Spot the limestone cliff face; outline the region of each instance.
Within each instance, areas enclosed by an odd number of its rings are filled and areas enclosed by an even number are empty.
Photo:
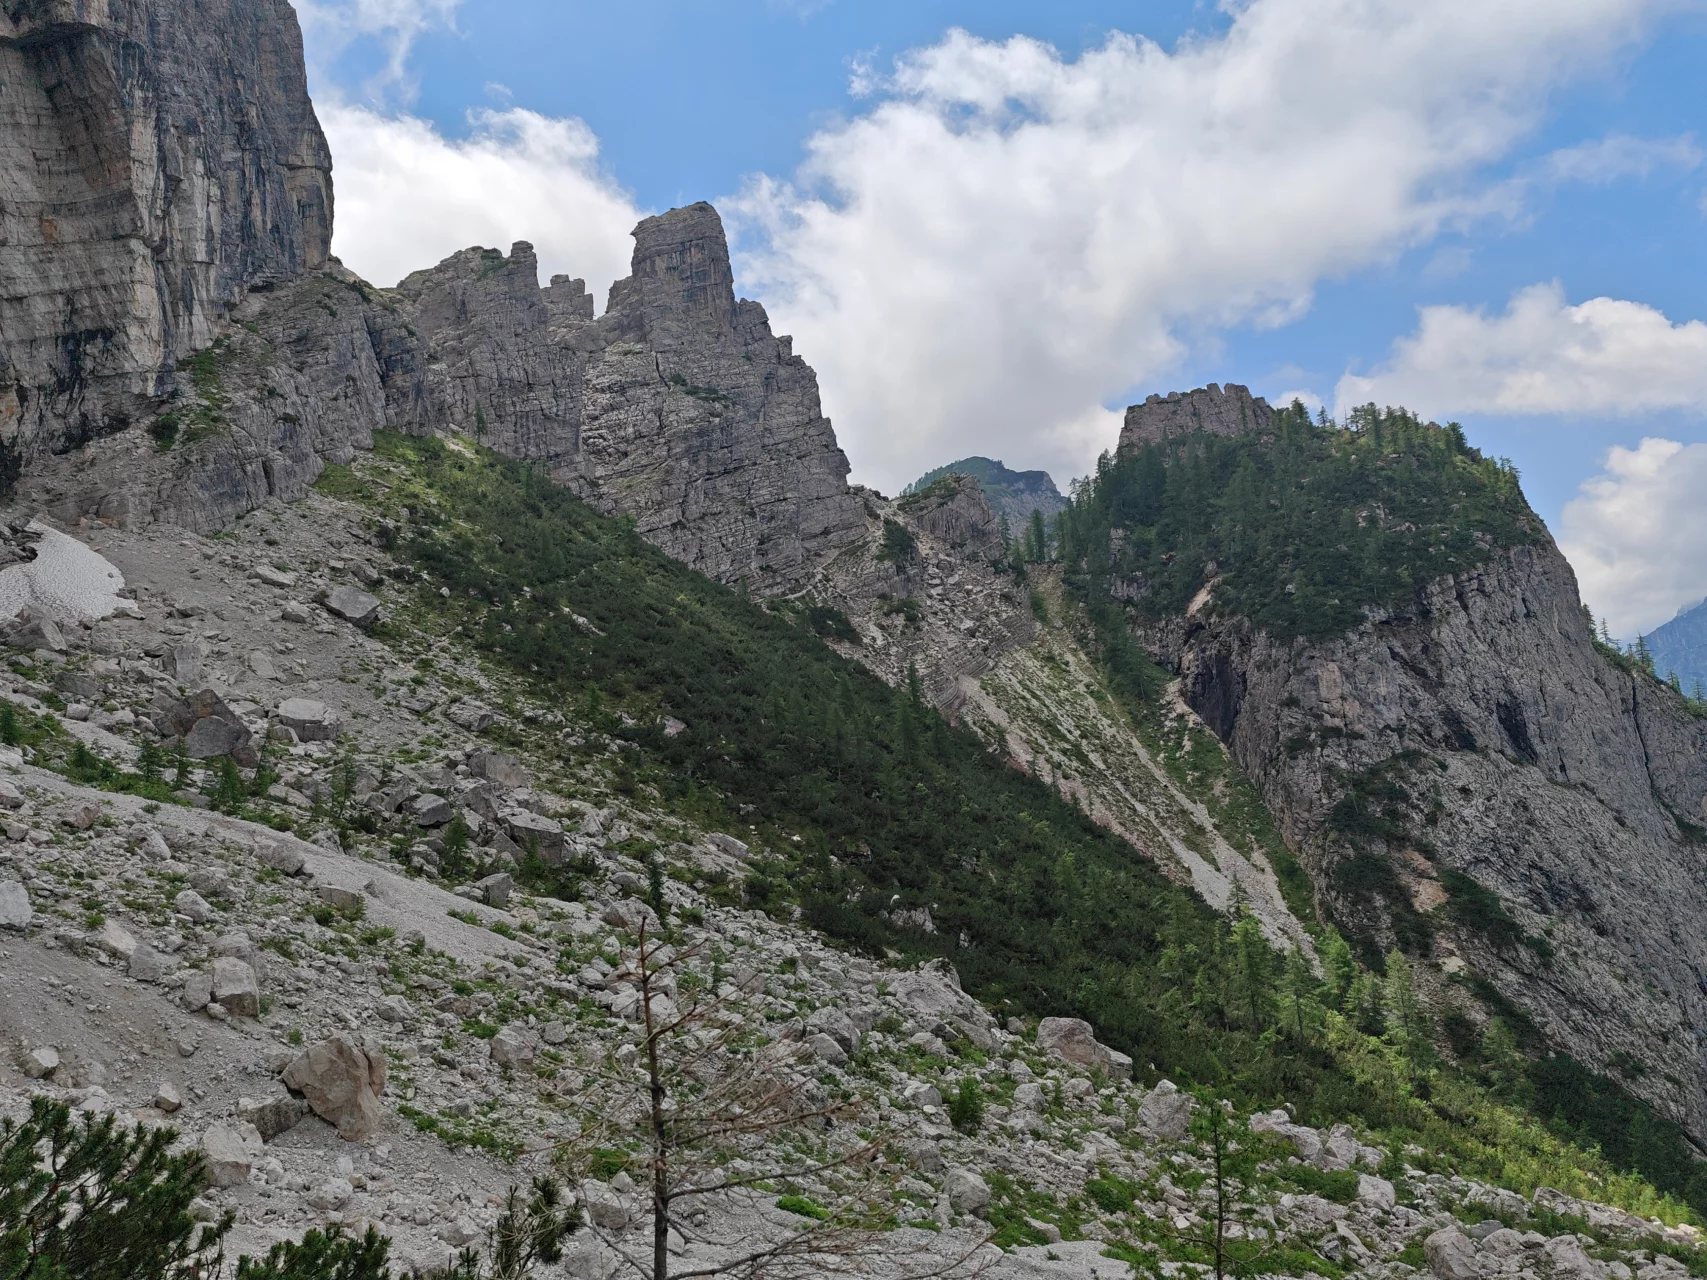
[[[0,433],[29,455],[71,448],[142,419],[147,401],[171,389],[174,362],[216,340],[231,309],[255,286],[289,281],[326,265],[332,222],[331,160],[307,93],[298,25],[288,0],[25,0],[0,6]]]
[[[560,278],[541,290],[532,246],[518,243],[507,258],[493,250],[470,249],[403,281],[396,290],[402,312],[422,338],[426,422],[474,434],[509,456],[539,460],[556,479],[602,509],[634,516],[640,530],[665,551],[711,576],[769,592],[799,590],[838,551],[864,535],[865,517],[847,485],[848,464],[821,409],[816,376],[786,338],[773,335],[762,306],[736,298],[725,235],[716,209],[701,203],[645,220],[636,228],[632,275],[613,286],[607,312],[596,320],[582,282]]]
[[[1707,729],[1668,688],[1619,668],[1596,651],[1570,566],[1550,541],[1501,553],[1476,572],[1432,582],[1406,609],[1373,612],[1357,630],[1327,643],[1277,642],[1239,618],[1179,619],[1154,631],[1152,643],[1180,671],[1184,695],[1252,777],[1335,912],[1390,938],[1419,916],[1445,974],[1474,970],[1527,1013],[1554,1044],[1603,1071],[1634,1060],[1648,1067],[1631,1085],[1699,1136],[1707,1136],[1707,933],[1707,861],[1699,829],[1707,813]],[[1499,896],[1495,917],[1478,908],[1476,885]]]

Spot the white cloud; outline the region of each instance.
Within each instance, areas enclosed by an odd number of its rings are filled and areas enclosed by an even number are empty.
[[[632,245],[629,233],[644,213],[600,166],[597,139],[582,120],[550,118],[522,109],[471,111],[472,134],[464,141],[448,141],[427,122],[410,116],[386,116],[364,107],[335,103],[318,108],[335,159],[336,205],[334,251],[355,272],[384,286],[472,244],[508,250],[515,240],[533,241],[540,258],[542,277],[561,272],[584,278],[600,300],[611,282],[628,274]]]
[[[1395,342],[1391,360],[1368,377],[1346,375],[1336,393],[1340,408],[1367,402],[1406,406],[1434,418],[1465,414],[1623,417],[1664,410],[1707,412],[1707,325],[1698,320],[1673,323],[1661,312],[1644,304],[1602,297],[1569,306],[1560,284],[1537,284],[1516,292],[1503,314],[1490,316],[1481,310],[1455,306],[1422,307],[1418,331]]]
[[[1669,168],[1690,172],[1702,163],[1703,153],[1691,135],[1668,139],[1645,139],[1622,135],[1611,135],[1605,138],[1556,151],[1547,156],[1542,167],[1546,176],[1556,182],[1603,184],[1629,177],[1645,178],[1658,168]]]
[[[972,450],[1066,473],[1083,470],[1112,437],[1102,406],[1170,374],[1197,337],[1231,325],[1285,323],[1308,307],[1316,283],[1382,260],[1451,226],[1511,208],[1510,185],[1483,179],[1534,126],[1550,89],[1618,54],[1664,0],[1240,0],[1225,34],[1189,39],[1173,52],[1121,34],[1072,62],[1030,38],[988,42],[959,31],[900,60],[866,113],[811,138],[808,161],[792,182],[755,178],[733,207],[746,231],[738,273],[823,376],[827,405],[861,478],[891,490],[940,461]]]
[[[363,87],[369,96],[380,101],[396,95],[407,99],[413,90],[407,74],[407,59],[417,39],[432,28],[452,26],[461,0],[294,0],[304,35],[310,69],[316,80],[326,81],[330,65],[360,41],[373,41],[381,47],[384,67]]]
[[[1600,474],[1587,481],[1563,511],[1561,545],[1577,573],[1584,598],[1598,614],[1607,616],[1614,634],[1625,637],[1648,632],[1672,617],[1678,608],[1707,596],[1707,484],[1707,444],[1683,444],[1666,439],[1646,438],[1634,449],[1615,447],[1607,455]]]

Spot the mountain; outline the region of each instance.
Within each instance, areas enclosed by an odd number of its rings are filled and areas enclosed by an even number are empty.
[[[955,474],[970,476],[978,481],[989,503],[999,516],[1005,516],[1012,531],[1017,535],[1030,519],[1033,511],[1040,511],[1047,520],[1065,507],[1066,501],[1047,472],[1041,471],[1016,472],[1009,469],[1001,462],[974,456],[929,471],[902,490],[903,497],[924,491],[941,478]]]
[[[1175,405],[1157,401],[1131,410],[1120,457],[1063,523],[1067,560],[1092,595],[1115,599],[1152,654],[1180,677],[1180,693],[1253,781],[1310,876],[1321,909],[1375,952],[1396,945],[1438,973],[1437,1000],[1478,1024],[1492,1012],[1612,1073],[1696,1134],[1707,1133],[1707,1079],[1678,1065],[1700,1056],[1707,960],[1694,925],[1707,915],[1707,886],[1697,870],[1707,804],[1707,725],[1667,686],[1597,645],[1569,566],[1507,472],[1467,447],[1458,431],[1366,410],[1347,428],[1321,427],[1253,401],[1199,433],[1174,434]]]
[[[1707,600],[1680,610],[1672,620],[1657,628],[1646,637],[1647,646],[1654,660],[1655,671],[1664,679],[1669,679],[1675,674],[1684,691],[1695,696],[1698,684],[1707,689]]]
[[[1015,557],[981,477],[953,469],[893,501],[853,485],[809,366],[736,289],[720,217],[701,203],[645,220],[602,316],[578,279],[540,281],[531,247],[469,248],[382,290],[329,258],[332,181],[284,0],[27,0],[0,11],[0,219],[0,482],[11,484],[1,528],[0,923],[0,1112],[67,1135],[70,1109],[189,1133],[138,1147],[178,1172],[58,1270],[160,1274],[133,1252],[199,1221],[301,1280],[334,1275],[322,1227],[388,1238],[397,1270],[436,1271],[464,1247],[549,1245],[570,1204],[579,1227],[536,1273],[611,1276],[648,1250],[661,1272],[1104,1277],[1217,1273],[1666,1280],[1702,1266],[1700,972],[1703,723],[1673,692],[1591,638],[1568,569],[1509,471],[1402,411],[1310,424],[1229,384],[1133,405],[1111,464],[1057,513],[1053,551]],[[30,1199],[40,1130],[0,1126],[0,1200]],[[991,490],[1043,489],[1046,478],[990,465]],[[51,1249],[109,1222],[75,1214]]]

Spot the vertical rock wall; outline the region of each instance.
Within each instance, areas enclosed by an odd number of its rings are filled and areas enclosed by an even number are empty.
[[[142,419],[149,399],[169,388],[175,362],[215,341],[231,307],[256,285],[288,281],[326,265],[332,224],[331,160],[307,93],[299,28],[288,0],[27,0],[0,8],[0,434],[30,455],[68,449]]]

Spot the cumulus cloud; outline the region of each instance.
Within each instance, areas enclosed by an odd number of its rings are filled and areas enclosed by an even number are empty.
[[[1685,444],[1661,438],[1646,438],[1634,450],[1616,446],[1606,456],[1601,473],[1587,481],[1563,511],[1561,545],[1577,573],[1584,598],[1598,615],[1606,616],[1615,635],[1630,637],[1650,631],[1673,616],[1678,608],[1707,596],[1707,505],[1701,501],[1707,490],[1707,444]]]
[[[582,120],[549,118],[521,108],[470,112],[471,135],[461,142],[446,139],[426,121],[408,116],[388,116],[358,105],[334,104],[319,110],[335,159],[337,209],[333,250],[357,274],[386,286],[471,244],[508,250],[514,240],[531,240],[539,254],[543,277],[559,272],[585,278],[597,297],[615,280],[627,275],[632,245],[629,233],[644,213],[600,166],[597,139]]]
[[[1112,413],[1129,388],[1167,378],[1199,337],[1229,325],[1281,325],[1306,310],[1317,282],[1365,266],[1510,203],[1509,191],[1482,176],[1531,130],[1550,90],[1624,48],[1664,0],[1435,0],[1241,0],[1225,33],[1187,40],[1173,51],[1118,33],[1074,61],[1030,38],[991,42],[960,32],[900,59],[863,114],[811,138],[807,162],[791,181],[753,179],[734,206],[744,232],[739,272],[822,375],[828,407],[861,478],[891,489],[941,461],[974,450],[1072,474],[1113,441]]]
[[[1570,306],[1559,283],[1533,285],[1517,292],[1502,315],[1459,306],[1422,307],[1417,332],[1396,342],[1390,360],[1368,376],[1345,376],[1336,390],[1339,407],[1368,402],[1406,406],[1435,418],[1463,414],[1623,417],[1664,410],[1707,411],[1707,325],[1699,320],[1673,323],[1662,312],[1641,303],[1601,297]]]

